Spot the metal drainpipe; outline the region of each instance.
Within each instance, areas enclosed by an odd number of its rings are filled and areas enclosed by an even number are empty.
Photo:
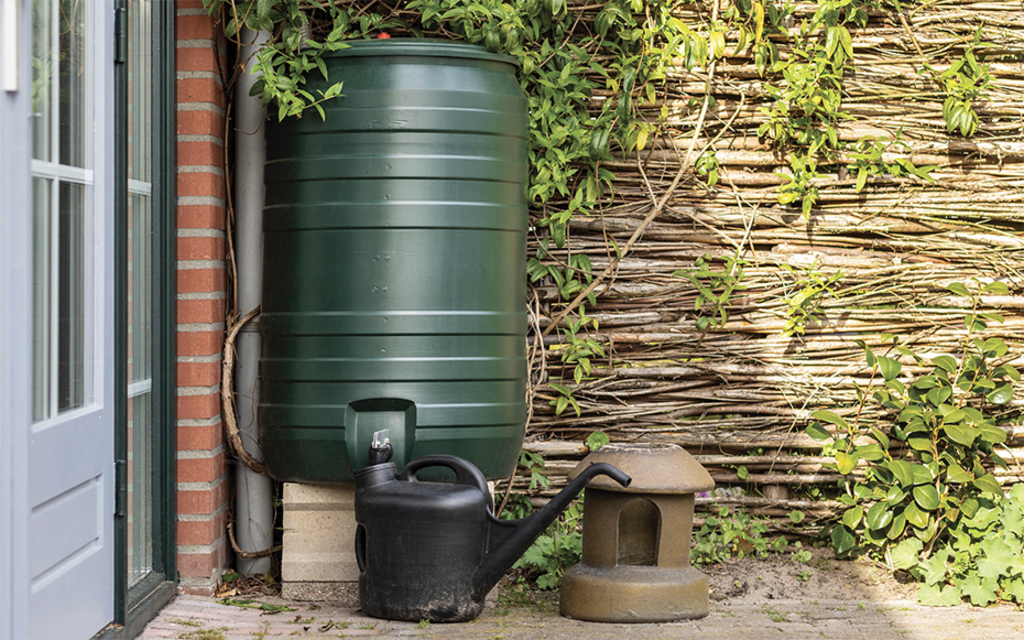
[[[237,271],[238,309],[243,315],[260,304],[262,289],[262,212],[264,204],[264,188],[263,177],[265,154],[264,123],[266,115],[259,97],[249,97],[249,92],[257,77],[249,73],[250,61],[236,84],[234,100],[235,106],[234,165],[235,187],[235,252]],[[246,465],[239,463],[236,468],[236,505],[235,524],[236,542],[243,551],[254,552],[269,549],[273,544],[274,506],[273,480],[255,472]],[[240,331],[236,341],[237,357],[235,380],[237,416],[244,446],[255,459],[262,460],[256,416],[258,397],[257,371],[260,354],[260,340],[257,317]],[[271,570],[270,555],[251,559],[237,557],[236,570],[243,575],[261,575]],[[240,34],[243,42],[254,42],[242,50],[243,61],[248,60],[268,38],[267,32],[256,33],[244,28]]]

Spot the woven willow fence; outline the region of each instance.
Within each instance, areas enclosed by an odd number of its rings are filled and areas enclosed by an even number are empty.
[[[610,264],[609,237],[622,247],[666,193],[671,195],[638,242],[597,290],[596,305],[586,305],[600,327],[588,334],[603,344],[607,355],[588,379],[574,385],[571,369],[560,361],[558,330],[539,338],[566,305],[550,281],[533,287],[532,408],[526,450],[543,454],[551,488],[528,490],[528,472],[512,478],[512,489],[541,499],[564,485],[564,475],[588,452],[582,441],[593,431],[604,431],[613,441],[677,443],[696,455],[722,487],[744,487],[738,496],[698,500],[698,509],[710,502],[736,504],[777,519],[798,508],[814,518],[828,515],[837,503],[806,499],[808,486],[835,486],[839,476],[823,467],[819,444],[802,433],[813,410],[827,409],[849,417],[856,409],[855,385],[868,385],[870,376],[858,338],[882,353],[881,333],[892,333],[920,353],[949,353],[964,335],[965,299],[949,294],[946,284],[973,278],[1003,280],[1012,295],[983,298],[981,307],[1007,315],[1005,324],[992,326],[986,334],[1003,338],[1011,349],[1007,361],[1024,366],[1024,103],[1024,9],[1014,2],[946,2],[918,6],[901,21],[895,12],[872,14],[867,29],[852,29],[855,57],[843,80],[843,109],[855,118],[839,123],[840,139],[851,143],[869,135],[888,140],[900,133],[914,165],[936,165],[933,184],[916,178],[874,177],[859,194],[846,157],[820,170],[819,197],[808,219],[795,206],[776,203],[789,158],[757,137],[768,85],[781,79],[757,74],[752,60],[730,57],[719,63],[709,86],[714,101],[694,148],[711,143],[719,162],[719,183],[710,188],[691,170],[673,190],[671,186],[691,142],[708,79],[706,70],[676,68],[655,104],[647,104],[651,123],[668,107],[660,134],[645,151],[604,164],[616,174],[614,203],[591,217],[575,219],[565,248],[551,251],[551,259],[566,263],[572,253],[587,253],[597,274]],[[925,60],[941,71],[971,41],[980,24],[985,44],[978,56],[991,63],[992,86],[975,106],[981,125],[971,139],[948,133],[942,112],[945,92],[921,66]],[[694,285],[673,272],[691,269],[702,255],[744,260],[742,286],[728,299],[726,324],[698,331]],[[831,295],[821,295],[817,321],[808,320],[803,335],[784,337],[788,308],[812,276],[827,278],[838,273]],[[1011,439],[1000,452],[1011,468],[995,472],[1003,484],[1020,481],[1024,459],[1024,428],[1016,426],[1024,401],[1019,397],[992,410],[1003,418]],[[568,385],[581,409],[556,415],[550,402],[559,395],[548,383]],[[698,24],[699,14],[681,5],[677,17]],[[785,42],[777,41],[782,57],[792,54]],[[904,373],[921,372],[904,358]],[[531,256],[544,230],[531,237]],[[862,417],[878,417],[869,402]]]

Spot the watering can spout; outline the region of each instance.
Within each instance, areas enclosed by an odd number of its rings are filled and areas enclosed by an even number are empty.
[[[608,463],[595,463],[583,470],[559,493],[537,513],[519,520],[499,520],[489,514],[488,547],[484,561],[475,573],[473,583],[474,599],[482,600],[512,566],[532,544],[569,505],[577,496],[589,480],[598,475],[606,475],[625,487],[629,486],[632,478]]]

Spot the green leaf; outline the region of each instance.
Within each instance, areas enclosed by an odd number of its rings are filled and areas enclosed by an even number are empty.
[[[813,423],[805,429],[805,432],[808,436],[817,441],[823,441],[832,439],[834,437],[830,433],[823,428],[817,423]]]
[[[903,513],[908,523],[917,528],[922,529],[926,527],[928,523],[928,515],[917,507],[915,503],[909,503],[904,509]]]
[[[863,516],[863,509],[860,505],[847,509],[843,514],[841,522],[851,530],[855,530],[859,524]]]
[[[812,418],[835,425],[844,429],[849,429],[848,423],[843,418],[832,412],[827,410],[816,410],[811,415]]]
[[[976,479],[972,483],[972,485],[984,492],[993,495],[1002,496],[1003,494],[1002,489],[998,482],[992,474],[988,473]]]
[[[948,550],[942,550],[921,562],[919,566],[922,571],[922,576],[926,585],[931,586],[944,582],[947,576],[948,570],[947,564],[950,554]]]
[[[898,376],[901,370],[902,366],[900,362],[886,356],[878,356],[877,359],[884,381],[892,380]]]
[[[934,485],[927,484],[918,486],[913,489],[913,493],[915,501],[921,508],[927,511],[932,511],[938,508],[939,502],[939,495]]]
[[[890,554],[894,566],[898,569],[905,570],[917,566],[919,560],[918,555],[923,548],[923,543],[919,540],[915,538],[909,538],[892,547]]]
[[[955,282],[947,285],[946,289],[952,292],[952,293],[963,296],[970,296],[970,293],[967,288],[963,283]]]
[[[906,487],[914,485],[912,465],[904,461],[897,460],[893,460],[882,465],[894,474],[902,487]]]
[[[853,547],[856,541],[854,535],[848,528],[843,525],[838,525],[832,528],[831,537],[834,551],[838,556],[842,556],[849,552]]]
[[[870,430],[873,436],[880,444],[883,449],[888,450],[890,445],[889,438],[882,432],[878,429],[872,427]]]
[[[888,526],[893,521],[893,512],[885,502],[877,502],[868,510],[864,519],[867,526],[873,530],[881,530]]]
[[[1014,393],[1013,388],[1010,384],[1005,384],[998,387],[986,395],[987,399],[994,404],[1004,404],[1013,398]]]
[[[959,444],[966,446],[970,446],[981,433],[979,429],[961,423],[949,424],[947,423],[942,426],[943,431],[950,439]]]
[[[984,578],[997,578],[1007,573],[1015,559],[1014,549],[999,537],[987,537],[979,544],[980,554],[978,560],[978,575]],[[1020,550],[1018,545],[1018,555]]]
[[[918,485],[933,482],[936,476],[926,465],[920,464],[911,464],[910,466],[913,479],[913,484]]]
[[[938,355],[932,358],[932,364],[934,365],[943,371],[950,374],[956,371],[956,359],[950,355]]]
[[[586,445],[590,451],[595,451],[604,445],[609,443],[610,439],[608,435],[602,431],[595,431],[588,435],[586,439]]]
[[[969,598],[972,605],[980,607],[989,605],[997,600],[996,591],[998,587],[998,581],[994,578],[986,579],[972,575],[965,579],[960,585],[963,595]]]
[[[954,461],[947,466],[947,481],[954,483],[961,484],[970,482],[975,478],[961,466]]]
[[[843,475],[847,475],[851,473],[856,466],[859,460],[859,456],[851,455],[837,450],[834,455],[839,473]]]
[[[918,599],[921,604],[925,606],[938,607],[946,607],[960,605],[962,597],[958,587],[950,585],[937,585],[933,586],[927,585],[921,585],[918,591]]]

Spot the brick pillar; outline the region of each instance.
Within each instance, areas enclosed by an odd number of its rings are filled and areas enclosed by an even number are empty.
[[[228,304],[226,260],[224,157],[225,97],[221,74],[226,64],[223,36],[203,7],[203,0],[176,0],[176,69],[177,229],[176,248],[177,296],[177,563],[181,590],[187,593],[211,595],[230,557],[226,532],[230,487],[220,403],[221,348]]]

